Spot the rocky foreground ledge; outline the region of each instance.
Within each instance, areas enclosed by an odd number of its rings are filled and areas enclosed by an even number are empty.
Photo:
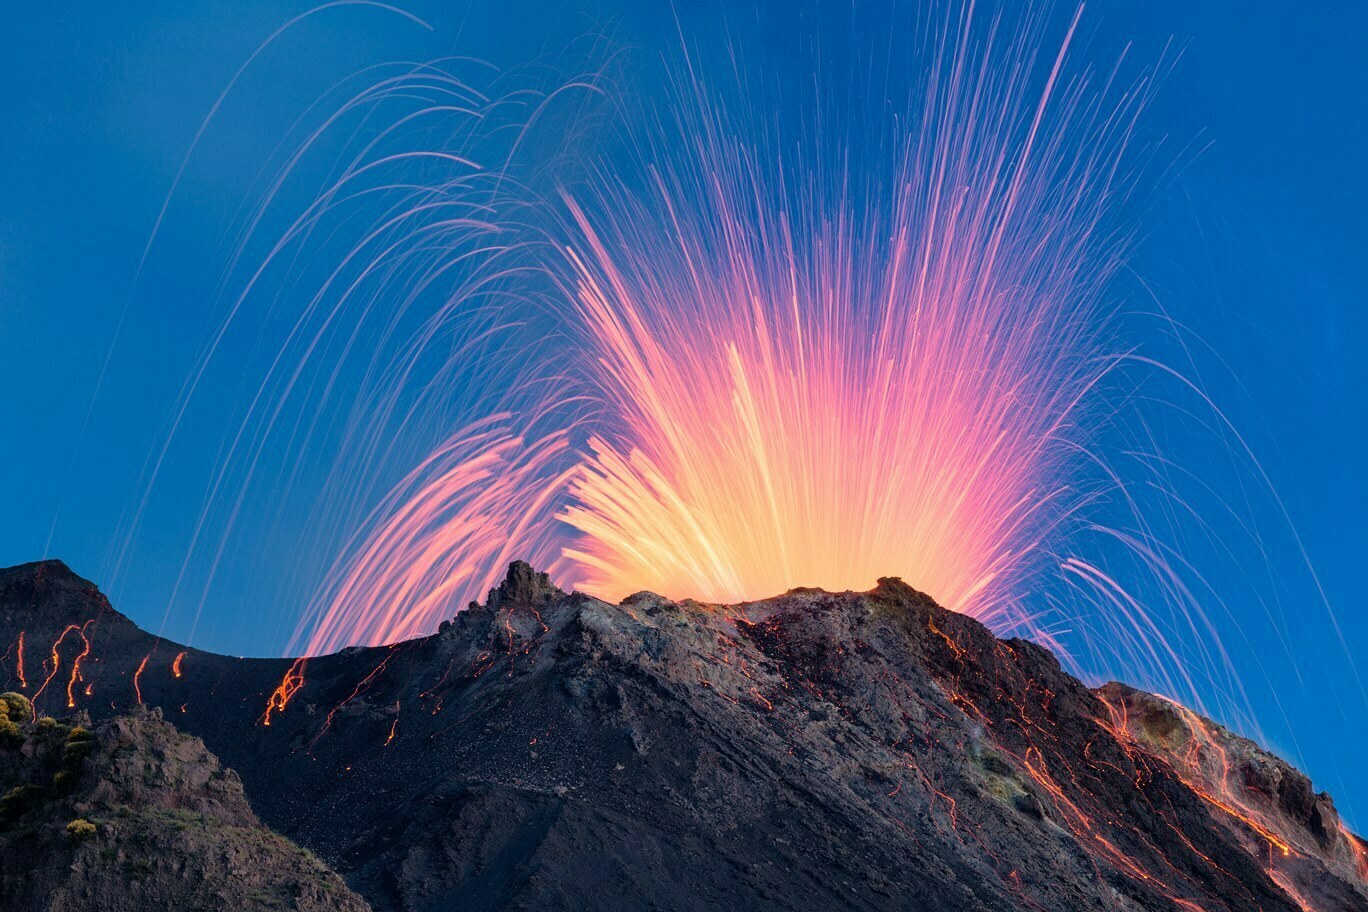
[[[133,912],[156,909],[295,909],[304,912],[364,912],[368,905],[316,857],[263,826],[249,806],[236,773],[224,769],[199,739],[181,733],[163,720],[160,710],[140,707],[128,715],[93,726],[87,716],[70,722],[31,716],[29,703],[12,693],[0,701],[0,710],[9,720],[0,742],[0,909],[76,912]]]
[[[183,739],[141,703],[200,740],[238,774],[247,801],[222,822],[255,832],[256,819],[313,853],[307,856],[280,839],[280,880],[236,881],[261,865],[208,865],[223,845],[189,851],[204,863],[182,868],[185,883],[216,883],[225,908],[301,908],[321,895],[379,910],[613,909],[1204,910],[1368,910],[1365,846],[1342,826],[1331,801],[1288,765],[1181,707],[1117,684],[1092,691],[1064,672],[1049,651],[1020,640],[1004,640],[892,578],[863,594],[802,590],[738,607],[703,605],[639,593],[618,605],[560,591],[526,564],[514,564],[503,584],[430,637],[304,661],[235,659],[156,640],[113,609],[95,587],[56,561],[0,570],[0,683],[33,701],[21,742],[0,748],[0,768],[31,763],[41,718],[87,714],[98,739]],[[77,852],[98,878],[163,836],[140,834],[143,809],[163,807],[152,794],[120,800],[132,817],[99,811],[94,833],[65,831],[105,789],[110,767],[85,761],[75,779],[53,784],[48,766],[30,780],[44,791],[0,822],[6,846],[26,827],[24,865],[36,872],[64,870]],[[3,908],[65,909],[36,886],[0,896]],[[166,908],[124,888],[125,909]],[[0,883],[16,884],[7,848]]]

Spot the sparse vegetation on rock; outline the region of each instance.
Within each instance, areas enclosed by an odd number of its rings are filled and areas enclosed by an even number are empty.
[[[10,721],[17,722],[30,720],[32,714],[32,705],[28,698],[22,694],[15,692],[6,692],[0,695],[0,710]]]
[[[262,826],[246,802],[236,775],[223,769],[198,739],[181,734],[154,709],[98,725],[46,718],[16,723],[29,746],[0,760],[0,891],[0,909],[33,912],[106,912],[110,909],[229,909],[240,912],[292,909],[302,912],[366,912],[367,907],[338,876],[311,855]]]
[[[96,825],[90,821],[83,818],[76,818],[68,823],[65,828],[66,836],[74,842],[82,842],[96,835],[98,829]]]

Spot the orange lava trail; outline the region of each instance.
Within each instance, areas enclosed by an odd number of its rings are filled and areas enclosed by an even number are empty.
[[[304,673],[308,659],[300,657],[295,660],[285,674],[281,682],[269,696],[266,708],[260,721],[263,726],[271,726],[271,717],[273,713],[283,711],[294,696],[305,684]]]
[[[1153,854],[1166,870],[1152,871],[1117,845],[1113,838],[1113,824],[1105,807],[1095,807],[1090,790],[1065,758],[1052,749],[1049,761],[1040,745],[1058,744],[1058,736],[1035,719],[1026,704],[1010,695],[1005,689],[998,689],[1004,705],[1012,709],[1008,720],[1028,745],[1019,755],[996,737],[993,743],[1046,794],[1063,824],[1083,847],[1125,876],[1156,891],[1175,905],[1191,912],[1206,912],[1207,907],[1177,892],[1178,884],[1196,885],[1171,860],[1168,854],[1136,828],[1131,831]],[[946,689],[951,701],[969,717],[981,722],[989,732],[997,728],[994,718],[976,705],[972,699],[960,692],[957,684]],[[1193,845],[1183,832],[1151,805],[1157,819],[1162,819],[1196,855],[1225,877],[1232,876]],[[965,662],[966,651],[955,639],[928,622],[931,630],[945,643],[956,668]],[[1031,680],[1026,681],[1027,691],[1038,690],[1046,707],[1054,694]],[[1091,741],[1084,750],[1084,761],[1092,766]],[[1118,743],[1126,757],[1135,759],[1124,743]],[[1144,776],[1137,765],[1136,785]]]
[[[1181,758],[1174,756],[1173,771],[1187,787],[1209,804],[1243,824],[1268,843],[1271,851],[1288,858],[1295,850],[1292,845],[1269,825],[1260,820],[1258,812],[1241,802],[1230,783],[1234,780],[1229,753],[1212,732],[1209,724],[1195,712],[1168,698],[1161,697],[1181,719],[1189,734],[1188,744]],[[1110,714],[1113,732],[1118,741],[1143,749],[1131,728],[1127,707],[1114,707],[1104,700]],[[1217,792],[1205,785],[1207,781],[1217,782]]]
[[[0,656],[0,668],[2,668],[5,661],[9,659],[10,655],[15,650],[15,643],[11,643],[3,656]]]
[[[318,733],[310,743],[310,750],[329,729],[332,721],[337,713],[365,690],[383,671],[394,654],[391,650],[370,673],[357,684],[350,695],[331,709]]]
[[[136,704],[140,706],[143,702],[140,686],[140,678],[147,664],[150,657],[150,653],[146,656],[144,656],[135,672],[133,679],[133,684],[135,691]]]
[[[449,661],[444,672],[437,682],[431,688],[419,694],[419,699],[425,699],[441,688],[449,676],[455,661],[455,655]]]
[[[1361,879],[1368,885],[1368,846],[1341,822],[1340,827],[1341,835],[1347,842],[1355,857],[1356,869]]]
[[[87,621],[85,625],[68,625],[54,642],[51,650],[52,665],[42,684],[35,693],[32,699],[33,707],[33,721],[37,719],[37,705],[38,701],[58,672],[61,663],[59,648],[69,634],[75,631],[84,643],[82,652],[76,657],[71,674],[71,682],[68,687],[68,698],[69,706],[75,706],[71,691],[79,670],[79,663],[89,652],[90,647],[89,642],[84,633],[85,628],[91,621]]]
[[[85,634],[85,628],[91,621],[87,621],[79,631],[83,645],[82,650],[74,659],[67,686],[68,709],[76,707],[74,690],[80,677],[80,663],[91,652],[91,645]]]
[[[177,654],[173,662],[172,669],[173,676],[176,678],[180,678],[182,674],[181,668],[183,659],[185,658],[186,653],[183,651]]]
[[[1288,895],[1304,912],[1316,912],[1316,908],[1308,898],[1298,890],[1290,877],[1270,867],[1266,872],[1272,881]]]

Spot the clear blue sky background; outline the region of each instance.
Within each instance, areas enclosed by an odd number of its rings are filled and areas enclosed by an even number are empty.
[[[212,321],[210,307],[223,229],[271,149],[298,112],[336,79],[372,62],[460,53],[510,67],[564,47],[568,37],[602,30],[647,59],[678,49],[676,22],[665,4],[512,0],[406,4],[437,27],[431,33],[377,10],[336,10],[299,29],[249,72],[202,144],[136,290],[133,277],[154,220],[196,129],[232,74],[270,32],[307,4],[253,0],[112,4],[81,1],[11,7],[0,26],[0,478],[0,566],[56,555],[99,582],[122,518],[137,494],[137,477]],[[1087,25],[1100,60],[1131,40],[1141,56],[1156,57],[1171,37],[1183,51],[1147,122],[1206,149],[1186,163],[1153,207],[1133,269],[1164,305],[1207,343],[1202,382],[1254,444],[1305,543],[1351,653],[1368,646],[1364,577],[1368,547],[1368,357],[1368,54],[1368,6],[1350,0],[1314,4],[1103,0],[1089,7]],[[1343,650],[1320,615],[1297,553],[1280,537],[1269,562],[1288,582],[1288,639],[1298,662],[1250,670],[1252,699],[1269,740],[1303,764],[1361,827],[1368,826],[1368,786],[1359,761],[1368,751],[1363,699]],[[146,627],[185,639],[190,622],[164,608],[203,489],[206,454],[169,465],[134,562],[112,589],[118,606]],[[733,32],[782,74],[797,40],[842,29],[848,6],[826,2],[815,17],[745,4],[679,0],[680,26],[692,42],[711,41],[724,6]],[[195,629],[195,645],[230,652],[264,653],[281,649],[294,617],[269,600],[289,561],[249,583],[228,581]],[[1222,469],[1195,443],[1191,452],[1171,453],[1199,473]],[[1263,629],[1251,621],[1247,634],[1257,654]],[[105,369],[117,323],[127,320]],[[878,4],[859,4],[868,23]]]

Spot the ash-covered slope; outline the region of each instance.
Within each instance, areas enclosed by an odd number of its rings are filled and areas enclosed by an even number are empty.
[[[1293,819],[1231,804],[1185,764],[1180,735],[1156,742],[1118,715],[1115,693],[1105,701],[1065,673],[1048,651],[1022,641],[999,641],[976,621],[945,611],[897,579],[866,593],[793,592],[761,602],[725,607],[672,602],[644,593],[614,606],[579,594],[565,595],[525,565],[515,563],[503,585],[430,638],[303,661],[230,659],[157,642],[112,610],[93,586],[51,561],[0,572],[0,644],[25,640],[23,675],[12,644],[0,670],[47,712],[119,713],[138,700],[157,706],[236,769],[260,818],[328,861],[376,910],[611,909],[1221,910],[1368,909],[1358,842],[1337,825],[1320,842],[1276,833]]]

